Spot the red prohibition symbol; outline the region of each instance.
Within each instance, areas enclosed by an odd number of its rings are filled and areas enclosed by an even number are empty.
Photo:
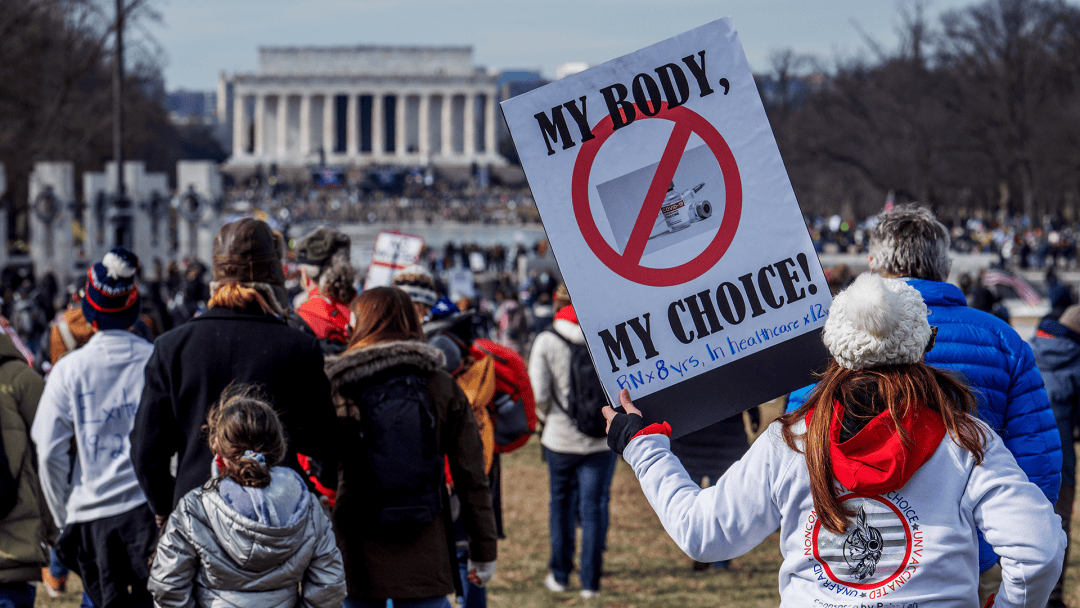
[[[741,178],[736,161],[726,142],[717,130],[701,116],[684,106],[670,108],[662,102],[660,111],[651,117],[639,111],[637,120],[660,119],[672,121],[674,126],[624,251],[620,254],[611,247],[600,233],[591,210],[589,194],[589,177],[596,157],[601,147],[614,132],[612,116],[605,117],[592,131],[594,138],[584,143],[575,163],[572,180],[572,201],[576,220],[587,243],[600,261],[623,278],[647,286],[664,287],[682,284],[702,276],[720,260],[732,242],[741,218],[742,196]],[[660,212],[666,193],[678,167],[691,134],[697,134],[706,144],[717,160],[724,179],[726,197],[723,217],[717,234],[704,251],[691,261],[671,268],[654,268],[642,266],[641,261],[653,225]]]

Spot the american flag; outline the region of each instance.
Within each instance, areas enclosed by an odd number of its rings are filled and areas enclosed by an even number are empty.
[[[1031,285],[1018,276],[1000,270],[992,269],[987,269],[983,276],[983,284],[986,286],[1005,285],[1012,288],[1018,295],[1024,303],[1030,306],[1036,306],[1041,302],[1041,298]]]

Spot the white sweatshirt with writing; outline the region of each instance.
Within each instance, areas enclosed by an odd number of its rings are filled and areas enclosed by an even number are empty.
[[[998,436],[989,430],[984,463],[975,467],[972,455],[945,436],[934,453],[901,489],[878,496],[847,495],[847,501],[857,514],[846,534],[836,535],[823,528],[815,516],[805,456],[786,447],[778,423],[774,423],[740,460],[710,488],[702,489],[692,481],[670,450],[670,441],[665,435],[644,435],[633,440],[623,452],[668,534],[689,557],[702,562],[724,561],[746,553],[779,528],[783,561],[779,574],[781,606],[858,607],[977,607],[978,559],[977,526],[1000,555],[1003,581],[994,607],[1043,607],[1060,572],[1066,540],[1060,520],[1039,488],[1028,480]],[[806,430],[802,421],[792,428],[799,434]]]

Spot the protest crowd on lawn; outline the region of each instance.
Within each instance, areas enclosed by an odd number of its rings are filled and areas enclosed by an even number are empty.
[[[927,605],[1063,606],[1064,552],[1075,488],[1073,445],[1080,370],[1080,309],[1071,285],[1052,284],[1052,307],[1029,345],[998,317],[970,306],[960,288],[949,283],[950,232],[923,207],[904,205],[875,217],[865,236],[871,271],[856,277],[847,267],[825,269],[835,300],[821,337],[834,360],[817,384],[790,395],[787,414],[774,423],[750,410],[753,442],[740,415],[674,439],[667,424],[645,424],[624,390],[619,414],[585,380],[594,375],[570,294],[549,272],[516,284],[504,274],[491,301],[449,300],[441,270],[463,263],[450,248],[400,272],[390,285],[361,290],[346,234],[324,226],[287,245],[283,236],[258,219],[243,218],[220,228],[209,268],[196,262],[166,281],[149,281],[136,253],[118,246],[94,264],[47,326],[30,335],[3,318],[0,407],[6,456],[18,475],[0,479],[5,513],[1,599],[13,606],[33,606],[35,591],[56,594],[74,572],[82,582],[84,606],[204,605],[425,606],[484,606],[503,531],[500,457],[539,435],[549,474],[550,561],[536,592],[600,597],[612,478],[620,454],[630,464],[665,528],[698,570],[721,569],[779,529],[784,560],[779,574],[782,603],[793,605],[889,579],[904,583],[892,597]],[[807,561],[803,530],[814,529],[814,557]],[[909,550],[897,571],[896,546]]]

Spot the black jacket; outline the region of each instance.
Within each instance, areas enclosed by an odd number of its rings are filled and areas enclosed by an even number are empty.
[[[159,337],[145,371],[146,381],[131,438],[134,469],[155,515],[167,515],[185,494],[209,480],[213,456],[202,429],[210,408],[230,383],[257,384],[280,416],[289,442],[285,465],[298,469],[295,453],[308,454],[323,483],[332,488],[336,486],[337,452],[334,439],[335,415],[330,396],[329,383],[323,371],[323,356],[316,340],[290,327],[277,317],[245,314],[221,308],[214,308]],[[175,482],[169,472],[170,457],[177,452],[179,461]]]

